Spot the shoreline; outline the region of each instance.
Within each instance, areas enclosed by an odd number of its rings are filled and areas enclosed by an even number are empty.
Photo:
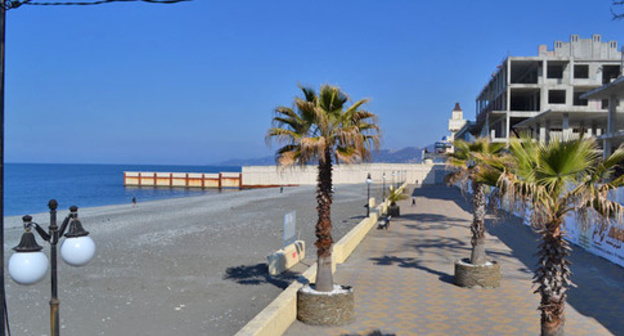
[[[47,228],[47,224],[49,221],[49,211],[43,211],[35,213],[27,213],[20,215],[14,215],[4,216],[5,229],[12,229],[18,227],[22,227],[22,218],[24,215],[28,215],[32,216],[34,221],[38,221],[34,218],[40,218],[40,222],[45,224],[44,228]],[[240,192],[254,189],[242,189],[230,190],[224,189],[223,192],[208,193],[195,195],[191,195],[177,196],[166,198],[148,199],[144,201],[139,200],[137,206],[144,204],[148,204],[156,202],[167,202],[175,200],[183,200],[192,198],[211,197],[233,192]],[[116,211],[122,208],[128,207],[132,207],[131,201],[122,203],[108,204],[82,207],[78,204],[71,204],[79,207],[79,218],[83,217],[83,212],[88,213],[99,213],[99,211]],[[69,211],[69,206],[63,208],[59,207],[57,210],[57,220],[60,221],[64,218]]]
[[[306,256],[315,258],[314,227],[316,220],[315,186],[301,186],[283,189],[254,189],[239,193],[226,193],[141,202],[134,209],[131,204],[81,208],[79,214],[85,228],[96,242],[97,250],[95,259],[84,268],[73,268],[59,260],[59,290],[61,325],[63,335],[122,335],[131,333],[135,335],[233,335],[276,297],[297,276],[291,273],[278,277],[269,277],[266,271],[266,256],[281,248],[283,214],[297,209],[297,235],[306,242]],[[48,332],[49,278],[33,286],[19,286],[7,277],[7,296],[11,327],[16,334],[44,334]],[[334,203],[332,207],[333,237],[336,242],[363,218],[366,193],[363,185],[337,185]],[[18,225],[6,230],[5,255],[7,259],[14,252],[9,249],[18,243],[21,232],[21,216],[11,216]],[[33,218],[47,228],[48,213],[39,213]],[[59,222],[66,215],[65,209],[58,214]],[[49,256],[49,247],[39,240]],[[141,325],[141,330],[134,332],[137,324]]]

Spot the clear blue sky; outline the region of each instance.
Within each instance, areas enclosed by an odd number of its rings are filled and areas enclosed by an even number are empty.
[[[572,33],[586,39],[595,33],[603,35],[603,41],[616,40],[623,44],[624,21],[611,21],[610,0],[438,1],[395,0],[309,1],[231,1],[197,0],[173,5],[160,5],[137,2],[78,7],[23,6],[7,13],[6,141],[6,162],[209,164],[232,158],[262,157],[272,153],[263,139],[277,105],[289,105],[298,93],[297,83],[317,87],[325,82],[340,86],[354,99],[371,98],[368,109],[378,114],[383,131],[383,148],[393,149],[431,144],[446,134],[448,119],[456,101],[460,103],[467,117],[474,120],[475,98],[498,64],[508,55],[536,56],[538,44],[546,44],[552,50],[554,40],[568,41]]]

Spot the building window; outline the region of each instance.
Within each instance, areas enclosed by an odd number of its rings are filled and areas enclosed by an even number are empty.
[[[565,66],[565,64],[563,63],[548,63],[547,66],[547,78],[558,79],[562,79]]]
[[[576,106],[587,106],[588,104],[588,100],[586,99],[581,99],[580,96],[588,91],[575,91],[573,95],[573,105]]]
[[[580,65],[574,65],[574,78],[581,79],[585,79],[589,78],[589,66],[585,64],[586,65],[582,65],[578,64]]]
[[[603,79],[602,82],[603,84],[607,84],[618,77],[620,74],[620,66],[618,65],[603,65],[602,68]]]
[[[549,90],[548,93],[548,103],[551,104],[565,104],[566,102],[566,91],[564,90]]]

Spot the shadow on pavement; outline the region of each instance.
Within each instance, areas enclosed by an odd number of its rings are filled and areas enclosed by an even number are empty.
[[[567,292],[567,303],[583,315],[592,317],[615,335],[624,335],[624,321],[621,317],[621,309],[624,298],[624,269],[604,259],[584,251],[578,246],[572,245],[573,250],[570,256],[572,274],[571,281],[576,284],[578,288],[570,288]],[[513,216],[508,216],[505,222],[494,225],[488,224],[488,232],[510,247],[513,257],[519,260],[527,266],[526,272],[531,274],[538,264],[536,255],[539,235],[535,233],[527,226],[523,224],[520,218]],[[531,292],[527,288],[527,294]]]
[[[452,201],[457,203],[463,211],[471,212],[470,199],[470,194],[465,194],[461,192],[459,188],[453,187],[448,187],[437,185],[425,185],[418,188],[413,188],[412,196],[426,198],[431,199]],[[452,193],[447,192],[449,189],[455,191]]]
[[[572,251],[570,257],[572,274],[571,281],[576,284],[577,288],[570,288],[567,292],[567,303],[581,314],[593,318],[615,335],[624,335],[624,321],[621,317],[621,308],[624,301],[624,269],[607,260],[584,251],[580,246],[572,245]],[[494,237],[499,239],[511,249],[511,257],[518,259],[526,266],[518,271],[532,275],[537,266],[536,252],[540,237],[527,226],[522,223],[522,219],[501,211],[497,216],[491,216],[486,222],[487,232]],[[442,200],[452,201],[465,211],[471,212],[469,194],[464,194],[456,187],[425,186],[413,190],[413,196]],[[458,243],[449,245],[448,248],[469,249]],[[505,253],[498,253],[488,250],[488,255],[510,255]],[[532,289],[527,288],[527,295],[537,295],[532,293]],[[448,188],[455,192],[449,193]],[[416,247],[424,248],[422,244]],[[416,229],[422,229],[417,227],[410,227]]]
[[[377,258],[370,258],[370,260],[374,261],[376,265],[390,266],[395,264],[399,267],[406,268],[414,268],[419,269],[438,276],[440,281],[447,283],[454,284],[454,276],[450,274],[433,269],[426,266],[422,265],[422,261],[414,258],[405,258],[393,256],[385,256]]]
[[[401,220],[416,221],[420,223],[416,225],[412,224],[406,224],[406,226],[410,228],[419,230],[438,229],[443,227],[432,227],[432,223],[435,223],[436,226],[444,226],[443,229],[447,229],[453,226],[468,227],[470,221],[465,219],[459,218],[454,218],[436,214],[424,213],[420,213],[416,214],[404,214],[394,220]],[[456,223],[465,223],[463,224],[454,224]]]
[[[370,332],[366,332],[361,334],[341,334],[341,336],[396,336],[396,334],[392,333],[383,333],[379,330],[378,329]]]
[[[287,271],[277,276],[271,276],[268,272],[268,266],[264,263],[260,263],[255,265],[244,265],[227,268],[224,280],[232,280],[240,284],[247,285],[258,285],[268,283],[285,290],[292,282],[299,279],[299,274]]]

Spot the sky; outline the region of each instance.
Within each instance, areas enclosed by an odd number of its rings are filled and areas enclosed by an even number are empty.
[[[382,149],[426,146],[447,135],[448,120],[456,101],[463,107],[465,119],[475,119],[475,98],[500,63],[508,56],[536,56],[539,43],[552,49],[555,40],[568,41],[572,33],[584,38],[601,33],[603,42],[614,40],[623,45],[624,21],[612,21],[611,0],[486,1],[354,0],[329,1],[263,0],[196,0],[170,5],[128,2],[89,6],[22,6],[7,12],[6,45],[5,162],[151,164],[206,165],[236,158],[256,158],[271,155],[277,147],[266,144],[265,136],[277,105],[290,106],[300,91],[297,84],[318,88],[323,84],[337,85],[354,100],[370,98],[365,108],[378,115],[383,137]]]

